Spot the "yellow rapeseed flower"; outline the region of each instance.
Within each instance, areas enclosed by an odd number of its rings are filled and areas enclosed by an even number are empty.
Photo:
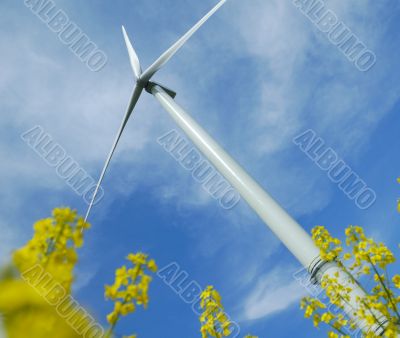
[[[115,276],[114,285],[105,285],[105,298],[114,301],[114,308],[112,312],[107,315],[107,322],[111,325],[106,337],[111,337],[115,327],[121,317],[123,317],[135,311],[137,306],[142,305],[145,309],[148,305],[149,300],[148,293],[149,285],[152,279],[147,273],[147,271],[155,273],[157,270],[157,266],[154,260],[148,259],[148,255],[141,253],[134,254],[128,254],[127,259],[133,266],[129,268],[125,265],[119,268],[115,272]],[[136,337],[135,335],[126,337]]]
[[[9,272],[0,281],[0,314],[6,314],[3,318],[3,324],[8,338],[34,337],[41,338],[55,337],[60,338],[81,338],[83,335],[77,333],[69,323],[57,313],[56,308],[49,303],[49,299],[44,296],[55,284],[59,284],[68,295],[70,292],[72,283],[74,279],[73,270],[78,260],[76,249],[83,244],[83,230],[90,227],[76,212],[68,208],[55,208],[51,217],[37,221],[33,226],[34,233],[32,238],[24,246],[13,253],[13,264]],[[40,285],[41,290],[35,288],[20,277],[37,267],[42,276],[49,276],[48,282]],[[89,323],[87,318],[79,313],[75,316],[82,324]]]
[[[342,314],[350,301],[358,303],[354,314],[357,320],[372,325],[380,324],[380,317],[388,318],[387,326],[384,337],[397,337],[400,333],[399,327],[400,313],[398,306],[400,302],[400,297],[392,290],[392,286],[400,289],[400,275],[396,275],[390,280],[394,283],[389,284],[387,266],[395,262],[395,257],[389,248],[382,243],[378,243],[366,236],[362,227],[358,226],[350,226],[345,230],[346,244],[349,250],[340,257],[342,249],[340,240],[333,238],[323,226],[317,226],[312,231],[314,243],[320,248],[321,258],[327,261],[336,260],[346,270],[355,273],[357,277],[364,275],[372,275],[375,283],[370,293],[363,297],[351,298],[354,285],[361,282],[349,277],[347,282],[339,281],[338,273],[329,276],[325,274],[321,280],[321,284],[331,304],[335,306],[331,312],[327,312],[324,307],[318,306],[320,300],[308,297],[301,301],[301,308],[305,310],[305,318],[312,318],[314,326],[318,327],[320,323],[324,322],[336,330],[329,333],[328,337],[347,337],[344,333],[344,326],[354,330],[356,326],[355,321],[350,320]],[[373,333],[363,332],[363,337],[376,338]],[[343,261],[349,261],[350,266],[346,267],[340,260],[341,257]]]
[[[201,327],[200,331],[202,335],[202,338],[214,337],[219,338],[225,337],[230,335],[231,331],[230,327],[232,323],[231,322],[225,313],[222,304],[222,300],[220,295],[217,290],[215,290],[213,286],[207,286],[205,290],[201,293],[200,298],[200,307],[204,310],[200,317]]]

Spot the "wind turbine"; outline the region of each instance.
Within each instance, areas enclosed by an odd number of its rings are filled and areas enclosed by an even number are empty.
[[[153,95],[167,112],[198,148],[229,182],[235,187],[242,197],[272,231],[308,271],[315,283],[321,283],[324,276],[336,277],[341,284],[346,285],[353,278],[335,262],[328,262],[321,259],[319,250],[314,243],[309,235],[270,195],[179,105],[174,100],[176,93],[169,89],[155,82],[150,81],[153,75],[170,60],[170,59],[187,41],[227,0],[222,0],[192,28],[164,53],[146,70],[142,72],[139,59],[124,28],[122,28],[129,55],[130,61],[136,80],[136,85],[125,115],[101,174],[86,215],[85,220],[88,218],[99,188],[124,129],[141,94],[145,90]],[[372,325],[353,317],[357,309],[357,298],[366,295],[360,286],[355,282],[345,309],[347,314],[355,320],[360,328],[368,332],[373,332],[378,335],[384,333],[386,320],[380,313],[375,313],[381,323]]]
[[[183,36],[177,41],[167,50],[147,69],[143,73],[139,59],[123,25],[122,30],[124,38],[128,51],[130,61],[136,81],[136,84],[129,103],[126,112],[116,136],[110,152],[107,158],[101,173],[86,214],[85,221],[88,219],[90,213],[97,194],[113,155],[128,121],[144,89],[149,90],[155,83],[149,81],[175,54],[176,54],[199,28],[226,2],[226,0],[222,0],[213,8]],[[173,97],[177,94],[168,89],[168,88],[161,86],[167,93]]]

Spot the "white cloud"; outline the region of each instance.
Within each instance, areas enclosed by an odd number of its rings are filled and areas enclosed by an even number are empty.
[[[90,264],[85,264],[87,265],[83,267],[79,266],[78,267],[75,274],[76,276],[76,280],[73,285],[73,292],[75,293],[89,285],[92,280],[95,276],[99,268],[96,263],[91,262]]]
[[[285,268],[277,268],[258,278],[256,285],[244,301],[244,308],[241,316],[242,316],[244,320],[254,320],[263,318],[287,309],[298,302],[306,293],[305,289],[295,280],[290,280],[287,278],[291,275],[290,271],[293,270],[287,267]]]

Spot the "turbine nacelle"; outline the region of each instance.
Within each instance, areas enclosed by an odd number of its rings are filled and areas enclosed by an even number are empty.
[[[162,88],[168,95],[174,99],[176,97],[177,93],[171,89],[157,82],[153,81],[149,81],[147,84],[147,86],[145,88],[146,92],[147,92],[153,95],[152,90],[154,86],[158,86]]]

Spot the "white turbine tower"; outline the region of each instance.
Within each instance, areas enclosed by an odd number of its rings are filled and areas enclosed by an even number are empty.
[[[127,123],[138,100],[144,89],[155,97],[172,118],[199,149],[229,182],[235,187],[242,197],[289,250],[309,272],[315,283],[320,283],[324,276],[339,276],[338,280],[343,284],[348,284],[352,277],[336,263],[323,261],[320,257],[319,250],[315,245],[309,235],[272,197],[197,123],[193,120],[187,112],[174,101],[176,94],[171,90],[159,84],[150,81],[154,74],[167,63],[170,59],[187,41],[227,0],[222,0],[192,28],[181,38],[157,59],[148,69],[142,72],[139,59],[123,26],[122,28],[129,55],[130,61],[136,80],[136,85],[123,120],[101,174],[86,214],[85,221],[89,216],[93,204],[112,157]],[[359,285],[355,282],[351,295],[351,299],[346,305],[346,313],[357,321],[358,326],[363,330],[380,335],[385,329],[387,320],[380,314],[375,313],[381,323],[371,325],[366,322],[357,320],[354,315],[358,308],[357,299],[366,295]]]

